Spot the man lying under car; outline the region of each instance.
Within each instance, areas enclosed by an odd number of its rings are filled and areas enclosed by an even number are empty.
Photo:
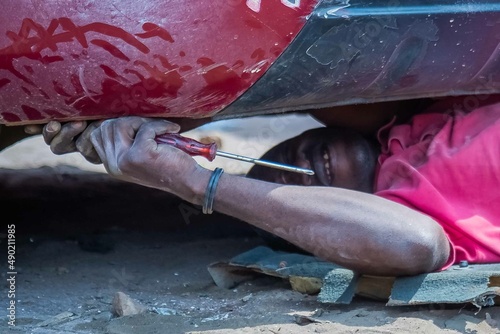
[[[205,169],[187,154],[168,145],[159,144],[153,139],[158,135],[181,130],[178,125],[168,120],[127,117],[92,123],[85,131],[85,123],[49,123],[44,129],[44,137],[47,143],[57,144],[59,154],[78,149],[91,161],[103,163],[109,174],[119,179],[170,192],[191,203],[202,206],[208,214],[213,209],[242,220],[317,256],[364,274],[396,276],[443,270],[464,259],[471,263],[500,262],[500,141],[500,98],[493,96],[479,99],[481,106],[467,111],[462,98],[439,99],[404,123],[396,119],[379,129],[376,143],[351,128],[327,127],[307,131],[278,145],[267,152],[262,158],[315,170],[315,176],[300,175],[256,166],[244,177]]]

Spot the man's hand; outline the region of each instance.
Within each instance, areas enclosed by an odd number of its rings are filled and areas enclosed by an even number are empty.
[[[164,120],[136,117],[123,117],[105,121],[91,134],[91,141],[106,169],[109,174],[119,179],[170,192],[184,199],[191,199],[194,195],[190,185],[196,180],[196,176],[202,168],[196,162],[192,157],[180,150],[166,144],[158,144],[155,140],[156,136],[167,133],[177,133],[180,129],[180,125]]]
[[[29,134],[42,134],[45,143],[49,145],[51,150],[54,154],[61,155],[69,153],[78,152],[82,154],[87,161],[96,164],[102,163],[90,140],[90,135],[103,121],[96,121],[88,123],[85,121],[75,121],[62,124],[62,123],[55,121],[51,121],[42,127],[39,125],[29,125],[25,127],[25,132]]]
[[[99,127],[104,120],[90,122],[82,121],[76,121],[64,123],[55,121],[51,121],[44,126],[40,125],[28,125],[24,127],[24,133],[31,135],[42,134],[45,142],[49,145],[51,150],[54,154],[61,155],[69,153],[78,152],[82,154],[86,160],[92,163],[97,164],[103,163],[94,148],[90,139],[90,135],[95,129]],[[194,119],[186,118],[180,118],[175,120],[180,127],[179,131],[185,132],[208,123],[213,122],[211,118]]]

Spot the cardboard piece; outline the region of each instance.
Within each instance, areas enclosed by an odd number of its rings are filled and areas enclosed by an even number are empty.
[[[387,277],[360,275],[350,270],[337,265],[306,254],[289,253],[272,249],[264,246],[259,246],[235,257],[225,263],[219,262],[208,266],[216,285],[227,288],[231,288],[251,277],[251,272],[289,279],[293,289],[308,294],[317,294],[319,302],[338,304],[349,304],[355,295],[386,301],[386,306],[416,305],[427,304],[454,304],[471,303],[479,307],[484,307],[500,304],[500,264],[471,265],[464,268],[456,265],[444,271],[407,277]]]

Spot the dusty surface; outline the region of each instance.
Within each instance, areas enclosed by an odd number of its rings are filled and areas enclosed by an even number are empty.
[[[410,307],[387,307],[381,302],[358,298],[346,306],[320,304],[315,297],[294,292],[287,281],[267,276],[259,276],[232,289],[223,289],[214,285],[206,266],[215,261],[226,260],[263,242],[246,224],[222,215],[205,216],[170,195],[112,181],[100,172],[99,167],[89,166],[73,157],[54,157],[37,138],[23,143],[0,157],[0,167],[9,168],[0,171],[0,203],[3,215],[0,234],[2,294],[0,298],[0,333],[118,333],[122,334],[185,333],[417,333],[500,333],[500,307],[479,309],[469,305],[433,305]],[[16,295],[17,304],[16,327],[7,327],[6,314],[7,299],[5,225],[16,223],[17,268]],[[113,296],[120,290],[147,307],[148,311],[139,315],[116,317],[111,313]],[[318,322],[305,325],[297,324],[295,314],[312,315]],[[80,170],[64,167],[35,169],[41,165],[61,166],[60,164],[78,166]],[[280,131],[272,140],[288,135]],[[224,144],[229,139],[218,133]],[[10,213],[13,217],[6,219],[5,213]]]
[[[214,285],[206,269],[210,262],[228,258],[259,244],[260,240],[250,237],[204,238],[190,237],[188,233],[144,233],[123,231],[109,234],[115,242],[113,251],[103,254],[84,251],[72,239],[34,238],[34,242],[20,242],[18,286],[19,311],[16,330],[21,333],[184,333],[188,332],[225,333],[239,332],[246,333],[353,333],[358,331],[372,333],[437,333],[443,331],[450,333],[496,333],[493,326],[500,318],[500,310],[496,308],[484,309],[479,312],[473,307],[435,305],[422,307],[386,308],[383,303],[359,299],[347,306],[335,306],[318,303],[314,297],[292,291],[288,283],[279,279],[263,276],[247,282],[232,290],[221,289]],[[152,311],[141,315],[113,318],[110,312],[112,298],[117,291],[122,291],[151,309],[156,308],[167,315],[161,315]],[[324,314],[315,318],[325,323],[314,323],[302,326],[295,323],[293,313],[310,314],[321,308]],[[75,314],[62,322],[40,327],[40,323],[66,311]]]

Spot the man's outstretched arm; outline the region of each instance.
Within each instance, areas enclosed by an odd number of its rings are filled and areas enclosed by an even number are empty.
[[[338,188],[320,187],[286,186],[223,173],[216,192],[214,208],[218,211],[242,220],[285,239],[317,256],[361,273],[377,275],[410,275],[437,270],[445,264],[450,252],[448,241],[441,227],[429,217],[396,203],[368,194]],[[120,179],[170,192],[196,205],[201,205],[212,172],[197,165],[195,160],[183,152],[168,145],[157,144],[154,139],[159,134],[180,131],[176,124],[163,121],[153,121],[140,118],[129,117],[105,122],[91,134],[92,143],[109,174]]]
[[[233,216],[276,235],[292,243],[317,256],[361,273],[377,275],[410,275],[437,270],[443,266],[449,257],[449,243],[441,227],[429,217],[399,204],[373,195],[339,188],[325,187],[286,186],[253,180],[230,175],[222,175],[215,199],[215,210]],[[201,187],[195,193],[199,196],[205,190]]]

